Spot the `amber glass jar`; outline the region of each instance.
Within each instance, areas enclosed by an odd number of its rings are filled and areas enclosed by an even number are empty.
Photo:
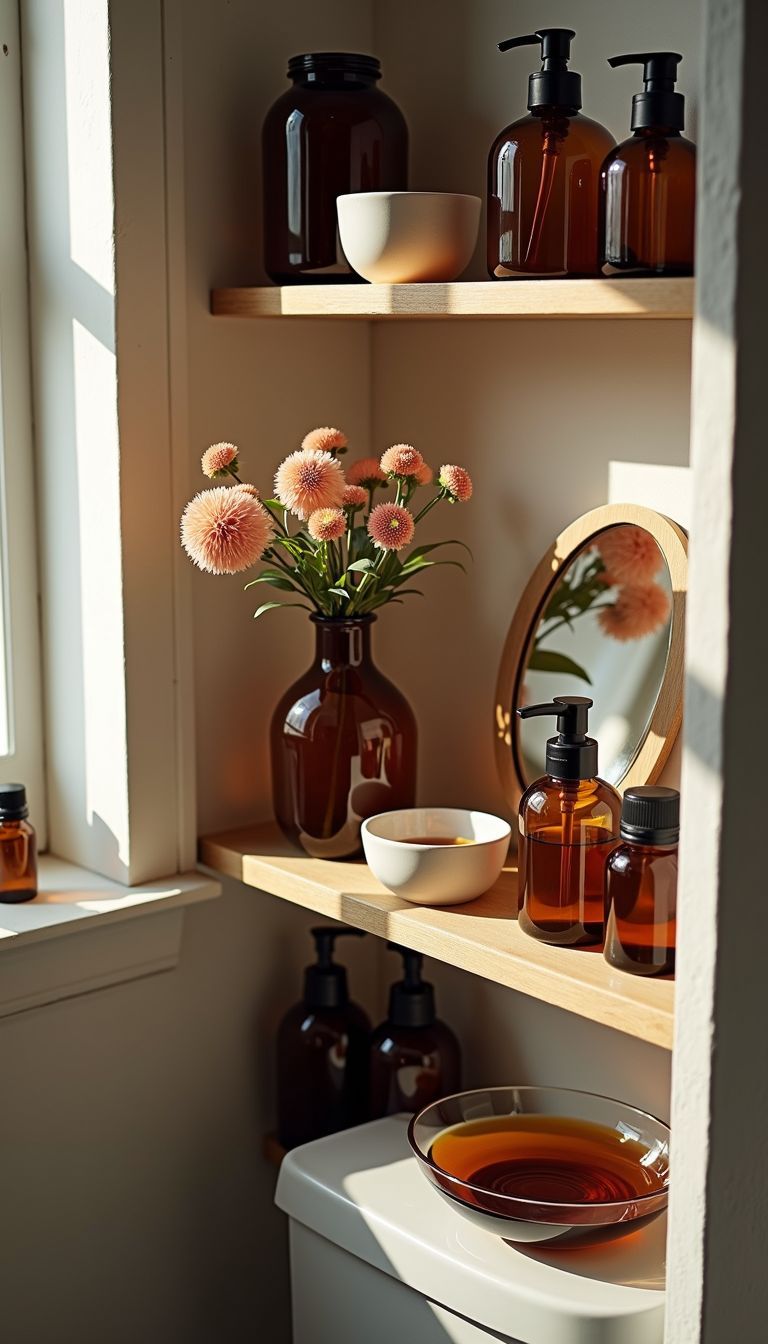
[[[492,279],[510,279],[528,277],[591,277],[599,274],[598,217],[600,170],[604,159],[616,142],[604,126],[572,109],[536,107],[536,113],[519,119],[500,134],[491,148],[488,165],[488,270]]]
[[[600,244],[605,274],[691,276],[694,270],[694,246],[696,159],[696,147],[675,129],[637,129],[633,136],[608,154],[601,173]]]
[[[335,858],[351,856],[361,851],[360,826],[363,819],[381,812],[413,806],[415,799],[417,735],[415,718],[405,697],[373,664],[370,645],[373,616],[344,620],[312,616],[316,637],[315,663],[283,696],[274,713],[271,730],[273,797],[276,819],[286,835],[313,856]]]
[[[604,876],[606,860],[618,837],[621,800],[612,786],[597,778],[582,780],[558,780],[545,777],[531,785],[520,802],[519,878],[521,905],[519,925],[528,934],[550,944],[575,946],[602,942],[604,926]]]
[[[679,795],[675,789],[648,786],[628,789],[624,796],[620,834],[622,842],[609,855],[605,873],[606,958],[613,966],[637,974],[649,975],[672,973],[675,965],[679,819]]]
[[[0,784],[0,903],[19,903],[33,899],[37,893],[37,863],[35,830],[29,822],[25,786],[18,784]]]
[[[262,131],[264,246],[266,272],[277,284],[357,281],[338,244],[336,198],[344,193],[407,189],[408,134],[405,120],[395,103],[375,85],[382,75],[378,60],[370,56],[347,53],[312,53],[292,57],[287,70],[293,86],[281,95],[269,111]]]

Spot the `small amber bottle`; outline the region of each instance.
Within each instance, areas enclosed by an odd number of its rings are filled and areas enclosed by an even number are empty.
[[[461,1084],[461,1063],[459,1043],[450,1028],[436,1017],[434,987],[422,979],[422,955],[415,951],[390,943],[390,949],[399,952],[403,959],[403,979],[393,984],[390,991],[388,1017],[372,1033],[370,1047],[370,1118],[375,1119],[402,1112],[416,1113],[439,1098],[458,1091]]]
[[[605,956],[611,965],[636,974],[651,975],[673,972],[675,962],[679,819],[679,793],[670,787],[631,787],[624,795],[620,827],[621,844],[612,851],[606,864],[605,885],[606,940]]]
[[[32,900],[37,895],[37,863],[35,830],[28,820],[28,810],[25,787],[20,784],[0,784],[0,903],[18,903]]]
[[[611,58],[610,66],[639,63],[644,65],[644,91],[632,97],[631,136],[609,152],[601,169],[600,200],[600,247],[604,275],[684,276],[693,274],[696,170],[696,150],[694,144],[682,136],[684,121],[684,96],[675,90],[677,67],[683,56],[672,52],[649,52]]]
[[[521,718],[547,714],[557,715],[558,735],[546,743],[546,774],[528,787],[520,802],[518,867],[521,902],[518,925],[529,935],[550,944],[576,946],[601,943],[604,929],[603,895],[605,860],[618,837],[621,800],[613,786],[597,777],[598,758],[596,741],[586,735],[591,698],[562,696],[550,704],[527,706],[517,711]]]

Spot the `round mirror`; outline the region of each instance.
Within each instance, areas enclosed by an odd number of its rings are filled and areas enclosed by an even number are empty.
[[[582,695],[593,699],[589,731],[599,744],[599,775],[619,788],[656,780],[679,731],[682,706],[683,613],[687,567],[685,534],[678,526],[652,511],[629,505],[595,509],[568,528],[542,560],[524,593],[510,628],[500,670],[494,726],[501,777],[511,803],[516,806],[522,791],[545,771],[545,742],[554,732],[551,719],[518,719],[514,710],[523,705],[551,701],[554,695]]]

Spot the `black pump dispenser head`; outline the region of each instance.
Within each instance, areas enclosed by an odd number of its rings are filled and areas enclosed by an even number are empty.
[[[423,959],[421,954],[390,942],[387,947],[403,956],[404,979],[392,985],[390,992],[388,1020],[390,1027],[432,1027],[436,1019],[434,991],[432,985],[423,981],[421,977]]]
[[[312,1009],[325,1008],[343,1008],[349,1003],[346,968],[333,962],[334,939],[341,936],[364,936],[363,931],[351,928],[341,928],[330,926],[318,926],[309,930],[316,943],[317,963],[305,968],[304,987],[304,1000],[307,1007]]]
[[[547,107],[557,107],[563,110],[578,111],[582,105],[581,75],[569,70],[567,64],[570,58],[570,44],[576,34],[574,30],[559,28],[539,29],[534,33],[510,39],[497,45],[502,53],[519,46],[541,44],[541,71],[529,75],[527,107],[532,112]]]
[[[598,746],[595,740],[587,736],[588,711],[594,705],[590,698],[564,696],[554,697],[553,702],[523,707],[517,710],[518,717],[525,718],[546,715],[557,715],[558,736],[548,739],[546,749],[546,768],[549,775],[557,779],[575,781],[594,778],[597,774],[598,760]]]
[[[632,101],[631,131],[653,128],[679,130],[684,129],[684,96],[675,90],[675,84],[678,77],[677,68],[683,57],[678,53],[665,51],[637,53],[608,58],[608,63],[613,68],[629,64],[643,64],[644,91],[634,95]]]

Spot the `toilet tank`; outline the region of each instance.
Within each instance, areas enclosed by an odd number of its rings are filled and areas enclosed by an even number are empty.
[[[296,1148],[282,1161],[275,1202],[289,1216],[294,1344],[481,1344],[663,1344],[665,1217],[623,1241],[598,1248],[554,1252],[514,1246],[471,1224],[452,1211],[422,1176],[406,1142],[407,1117],[389,1117]]]

